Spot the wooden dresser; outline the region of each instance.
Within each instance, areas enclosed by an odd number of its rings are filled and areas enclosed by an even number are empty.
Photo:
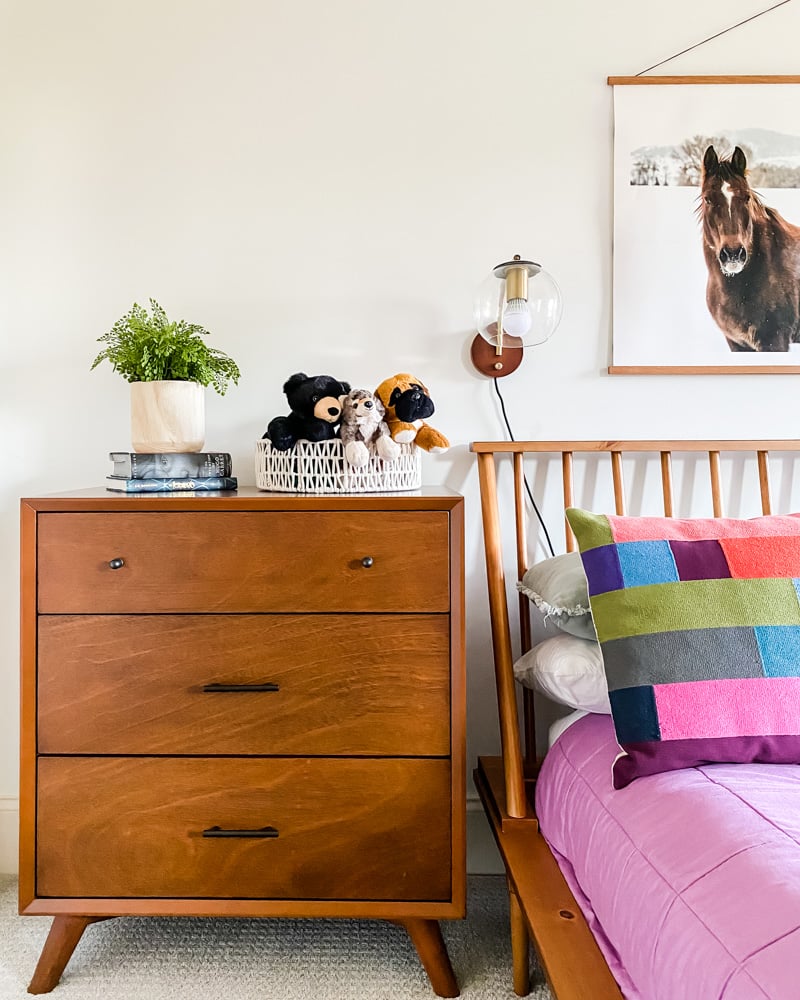
[[[100,490],[21,500],[22,603],[20,913],[55,915],[29,990],[39,994],[53,989],[88,923],[116,915],[300,916],[385,918],[406,927],[437,994],[456,997],[458,990],[437,921],[465,913],[465,739],[463,499],[443,489],[389,495],[299,496],[244,490],[230,494],[125,496]]]

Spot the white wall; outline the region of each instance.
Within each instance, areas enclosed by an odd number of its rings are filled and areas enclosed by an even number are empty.
[[[104,483],[108,451],[128,448],[128,387],[106,366],[89,373],[99,337],[132,303],[153,296],[172,314],[203,324],[242,367],[243,381],[223,399],[208,391],[208,448],[232,451],[241,482],[252,483],[252,447],[271,415],[285,411],[280,385],[293,371],[326,372],[369,387],[396,371],[412,370],[430,383],[437,406],[435,422],[455,443],[449,455],[425,459],[424,481],[463,490],[467,498],[469,757],[497,749],[475,467],[467,442],[504,436],[491,386],[467,362],[473,290],[494,263],[518,251],[541,260],[561,283],[566,309],[559,334],[502,383],[516,437],[731,437],[792,435],[797,382],[791,377],[610,377],[612,94],[605,77],[632,74],[761,9],[751,0],[593,3],[588,0],[450,0],[307,0],[303,3],[272,0],[0,0],[0,425],[3,444],[0,507],[0,869],[13,870],[18,750],[18,497]],[[789,5],[664,66],[661,73],[796,73],[800,9]]]

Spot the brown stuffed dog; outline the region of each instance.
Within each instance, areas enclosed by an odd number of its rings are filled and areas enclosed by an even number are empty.
[[[385,409],[385,419],[393,439],[399,443],[414,443],[428,452],[443,452],[449,448],[449,442],[447,438],[425,422],[424,418],[433,414],[435,409],[427,388],[419,379],[408,373],[400,373],[384,380],[375,391],[375,396],[382,402]]]

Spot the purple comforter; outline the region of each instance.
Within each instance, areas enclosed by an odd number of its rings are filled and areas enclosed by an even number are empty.
[[[575,723],[558,739],[546,757],[537,786],[537,809],[543,834],[551,846],[627,999],[638,1000],[794,1000],[800,999],[800,765],[718,764],[644,777],[618,792],[611,787],[611,765],[618,751],[610,716],[589,715]]]

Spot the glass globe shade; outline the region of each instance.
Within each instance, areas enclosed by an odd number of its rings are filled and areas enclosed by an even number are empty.
[[[503,339],[507,346],[535,346],[548,340],[559,324],[562,313],[562,299],[559,287],[550,274],[534,262],[517,260],[498,265],[484,280],[476,293],[475,306],[475,323],[478,333],[492,345],[497,346],[498,319],[503,309]],[[507,274],[515,268],[523,268],[527,273],[527,294],[525,298],[515,297],[507,298]]]

